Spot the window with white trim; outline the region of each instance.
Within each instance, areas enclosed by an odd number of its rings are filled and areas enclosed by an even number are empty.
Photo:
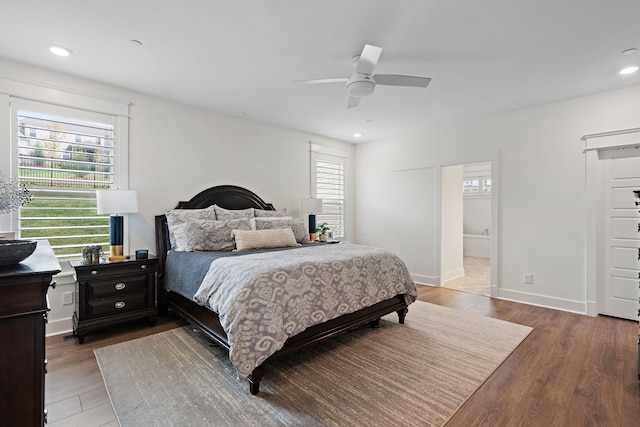
[[[345,167],[346,159],[339,157],[312,153],[312,184],[316,198],[322,199],[323,203],[323,212],[316,215],[316,220],[317,224],[327,223],[330,230],[333,230],[335,238],[345,238]]]
[[[33,102],[22,102],[14,110],[17,150],[17,172],[21,183],[25,185],[32,195],[32,201],[19,209],[18,231],[21,238],[47,239],[59,260],[80,259],[84,246],[98,245],[109,248],[109,216],[97,215],[95,190],[113,188],[115,175],[114,160],[115,141],[114,130],[115,116]]]

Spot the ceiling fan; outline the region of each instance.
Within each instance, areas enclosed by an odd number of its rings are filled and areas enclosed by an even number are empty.
[[[425,88],[429,85],[431,78],[423,77],[388,74],[374,74],[373,72],[382,52],[382,48],[366,44],[360,56],[355,56],[352,60],[355,66],[354,72],[348,77],[294,81],[297,84],[320,84],[327,83],[346,82],[346,86],[349,97],[347,108],[353,108],[358,106],[361,98],[373,94],[376,84],[394,86],[418,87]]]

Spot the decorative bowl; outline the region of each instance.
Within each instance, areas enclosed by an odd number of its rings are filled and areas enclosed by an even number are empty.
[[[0,240],[0,267],[11,266],[19,263],[28,257],[34,252],[37,245],[37,241],[31,240]]]

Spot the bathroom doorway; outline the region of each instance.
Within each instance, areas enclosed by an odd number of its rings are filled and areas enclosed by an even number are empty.
[[[491,290],[492,189],[491,161],[448,166],[442,168],[442,232],[441,256],[442,286],[471,293],[490,296]]]

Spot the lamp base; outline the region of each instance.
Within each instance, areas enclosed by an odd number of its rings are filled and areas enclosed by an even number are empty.
[[[127,259],[127,258],[123,253],[123,245],[111,245],[110,248],[110,255],[108,259],[113,262],[122,261]]]

